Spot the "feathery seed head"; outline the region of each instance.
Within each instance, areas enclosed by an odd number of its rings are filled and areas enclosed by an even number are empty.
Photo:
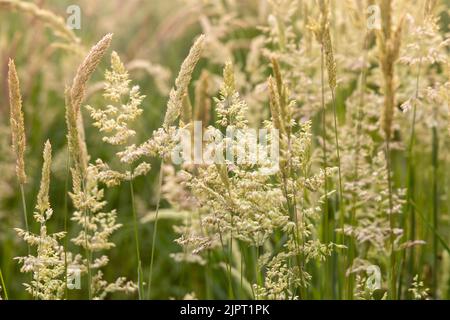
[[[223,70],[223,81],[224,81],[223,85],[221,89],[221,94],[225,97],[229,97],[234,93],[236,89],[235,84],[234,70],[234,66],[231,60],[227,61]]]
[[[12,144],[16,157],[16,172],[20,184],[26,184],[27,178],[25,171],[25,164],[24,157],[26,146],[26,139],[24,125],[24,118],[22,108],[22,103],[19,80],[14,62],[11,58],[9,61],[8,81],[10,104],[10,117],[12,140]]]
[[[50,209],[49,195],[50,179],[51,170],[52,154],[52,148],[48,139],[45,144],[43,155],[44,163],[43,163],[41,180],[40,187],[37,198],[37,202],[36,209],[43,213]]]
[[[281,130],[283,128],[282,125],[282,121],[280,113],[281,113],[280,109],[279,96],[276,83],[274,79],[273,79],[271,75],[268,80],[269,95],[270,103],[270,109],[275,129]]]
[[[205,70],[203,70],[198,81],[197,82],[195,90],[194,116],[194,120],[198,121],[202,121],[203,128],[209,124],[210,118],[211,100],[209,96],[210,77],[209,73]]]
[[[106,35],[94,46],[91,49],[79,67],[75,76],[70,92],[71,103],[74,109],[75,113],[79,112],[82,101],[84,99],[86,84],[92,74],[100,62],[106,51],[109,47],[111,43],[113,35],[111,33]]]
[[[68,130],[68,135],[69,149],[76,168],[81,171],[82,175],[86,172],[88,157],[87,150],[84,138],[84,132],[80,110],[81,104],[84,98],[86,85],[90,77],[100,62],[106,51],[109,47],[112,39],[112,34],[107,34],[91,49],[79,67],[73,81],[73,83],[70,89],[66,89],[66,118]]]
[[[166,130],[175,122],[181,113],[184,96],[187,94],[188,86],[191,80],[193,71],[200,58],[202,53],[205,40],[205,36],[201,35],[195,42],[191,48],[188,55],[185,59],[182,64],[178,75],[175,81],[175,86],[171,90],[168,103],[163,126]]]

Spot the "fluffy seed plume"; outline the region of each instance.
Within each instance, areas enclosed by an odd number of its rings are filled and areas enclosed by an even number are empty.
[[[66,119],[68,130],[68,142],[71,155],[75,163],[75,167],[82,172],[86,171],[88,157],[84,137],[84,132],[80,110],[83,99],[85,95],[86,85],[89,79],[101,60],[111,43],[112,38],[112,34],[107,34],[94,46],[92,48],[79,67],[70,89],[66,89]]]
[[[50,177],[51,170],[52,154],[52,148],[50,142],[47,140],[44,147],[43,156],[44,161],[42,169],[42,174],[39,192],[38,192],[36,209],[42,212],[46,212],[50,207],[49,197]]]
[[[195,42],[191,48],[188,55],[183,62],[180,69],[178,76],[175,81],[175,86],[171,90],[170,94],[163,126],[166,129],[172,125],[180,115],[182,109],[184,97],[187,92],[188,86],[191,80],[193,71],[201,56],[204,44],[205,36],[201,35]]]
[[[19,182],[22,185],[26,183],[27,177],[25,171],[25,166],[24,157],[26,146],[26,139],[24,125],[24,118],[22,110],[22,101],[20,91],[20,86],[18,77],[14,62],[11,58],[9,61],[8,81],[10,102],[10,118],[12,138],[12,144],[16,157],[16,171]]]

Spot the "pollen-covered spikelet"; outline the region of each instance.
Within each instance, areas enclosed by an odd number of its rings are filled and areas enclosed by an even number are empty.
[[[247,126],[248,121],[246,118],[248,108],[246,102],[240,97],[239,92],[236,91],[236,87],[234,73],[234,64],[229,60],[225,65],[223,71],[223,82],[220,91],[220,97],[214,99],[216,103],[217,119],[218,117],[217,124],[223,127],[232,126],[238,128],[242,128]]]
[[[170,92],[168,104],[163,126],[166,129],[172,125],[180,115],[182,108],[183,100],[188,88],[189,83],[190,83],[193,71],[201,56],[205,40],[205,36],[201,35],[195,42],[191,48],[188,55],[182,64],[178,75],[175,81],[175,85]]]
[[[10,117],[12,140],[12,144],[16,157],[16,172],[20,184],[26,184],[27,178],[25,171],[25,162],[24,158],[26,146],[26,140],[24,124],[24,118],[22,108],[22,100],[21,98],[19,81],[14,61],[10,59],[9,62],[8,81],[10,104]]]
[[[39,211],[44,212],[50,208],[49,194],[50,180],[51,167],[52,157],[52,150],[50,142],[47,140],[45,144],[43,156],[44,162],[42,169],[42,175],[40,187],[37,198],[37,203],[36,207]]]
[[[280,99],[279,94],[277,89],[277,85],[274,79],[270,76],[268,80],[269,95],[270,109],[273,123],[275,128],[285,133],[283,120],[281,116]]]

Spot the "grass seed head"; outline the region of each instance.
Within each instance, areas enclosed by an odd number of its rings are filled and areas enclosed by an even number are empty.
[[[185,95],[187,94],[188,86],[191,80],[193,71],[198,62],[200,58],[202,53],[205,40],[205,36],[201,35],[195,42],[191,48],[188,55],[185,59],[182,64],[178,75],[175,81],[175,85],[170,92],[168,104],[163,126],[166,129],[172,125],[176,121],[180,114],[182,109],[183,101]]]
[[[19,80],[14,62],[11,58],[9,61],[8,81],[10,104],[10,118],[12,138],[12,144],[16,157],[16,172],[20,184],[25,184],[27,181],[27,177],[25,171],[25,162],[24,157],[26,146],[26,140],[24,124],[24,118],[22,108],[22,100],[20,92],[20,87]]]

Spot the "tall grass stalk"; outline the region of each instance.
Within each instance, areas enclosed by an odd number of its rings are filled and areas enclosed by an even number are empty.
[[[410,231],[409,240],[414,241],[416,233],[416,216],[414,211],[415,207],[410,203],[415,201],[415,181],[414,176],[415,172],[414,155],[414,147],[416,136],[417,105],[417,101],[419,98],[420,78],[420,74],[422,65],[422,58],[420,60],[417,72],[416,83],[416,87],[414,96],[413,113],[411,123],[411,132],[408,147],[408,152],[407,156],[408,162],[408,184],[407,201],[407,205],[410,221]],[[414,271],[414,247],[411,249],[409,267],[410,276],[413,276],[415,272]]]
[[[397,299],[397,288],[396,265],[396,254],[394,246],[395,246],[395,237],[394,233],[395,223],[395,219],[393,213],[393,199],[391,169],[391,162],[390,155],[391,157],[390,141],[390,137],[387,137],[385,143],[386,148],[385,149],[386,167],[387,175],[388,193],[389,205],[389,209],[388,216],[389,214],[390,237],[390,261],[389,284],[389,297],[392,301]]]
[[[68,231],[68,198],[69,186],[70,164],[70,153],[69,146],[67,146],[67,151],[66,171],[65,176],[64,199],[64,231],[66,235],[64,239],[64,253],[65,275],[64,273],[65,281],[65,298],[68,299],[68,287],[67,283],[68,277],[68,263],[67,259],[68,247],[68,238],[69,240]]]
[[[355,135],[356,140],[354,158],[354,180],[358,182],[359,174],[359,163],[360,159],[359,155],[361,144],[362,124],[363,110],[365,103],[366,77],[367,46],[368,34],[366,31],[362,47],[363,53],[362,68],[360,76],[360,81],[359,103],[357,107]],[[349,237],[349,244],[347,260],[347,270],[351,269],[355,255],[355,241],[353,237]],[[356,209],[358,197],[355,191],[352,196],[352,209],[350,212],[350,224],[353,228],[356,223]],[[354,292],[354,275],[349,272],[347,283],[347,299],[353,300]]]
[[[135,199],[133,181],[131,178],[130,183],[130,193],[132,205],[133,223],[135,246],[136,251],[136,255],[138,262],[137,272],[138,274],[138,292],[139,300],[143,300],[143,277],[142,264],[140,250],[139,236],[138,225],[137,215],[135,205]]]
[[[27,232],[30,232],[28,221],[28,215],[26,201],[25,193],[24,188],[24,184],[20,183],[19,185],[21,197],[23,212],[25,227]],[[31,253],[29,244],[27,244],[28,248],[28,254],[30,254]]]
[[[337,112],[336,100],[335,93],[335,89],[331,88],[333,109],[334,133],[336,152],[338,171],[338,177],[339,199],[338,203],[339,207],[339,227],[342,231],[344,228],[344,220],[345,210],[343,192],[342,182],[341,163],[340,150],[338,129]],[[342,264],[337,263],[336,267],[337,277],[338,293],[341,297],[343,288],[342,284],[342,280],[345,274],[345,267],[343,271]],[[344,235],[340,234],[338,237],[338,244],[344,244]]]
[[[324,49],[322,45],[321,52],[321,98],[322,120],[322,137],[323,159],[323,170],[325,171],[328,165],[327,156],[326,131],[326,112],[325,95],[325,91],[324,58],[325,60]],[[325,195],[324,200],[324,212],[322,224],[323,242],[327,243],[330,241],[328,233],[329,233],[329,219],[328,184],[328,180],[325,176],[324,187],[324,191]],[[322,280],[322,291],[325,296],[325,298],[329,298],[328,285],[331,281],[330,273],[331,269],[330,262],[326,261],[325,264],[325,276]]]
[[[156,202],[155,219],[153,232],[151,252],[151,256],[149,272],[148,277],[148,284],[147,299],[151,298],[152,279],[153,275],[154,257],[154,256],[156,245],[156,241],[158,224],[159,212],[161,196],[161,191],[163,180],[163,172],[164,160],[162,160],[161,163],[159,173],[158,175],[159,177],[158,187],[156,197]]]
[[[438,164],[439,146],[439,142],[438,133],[436,125],[433,125],[432,130],[432,196],[432,216],[433,226],[434,230],[438,230],[439,223],[438,210],[439,206],[438,183]],[[432,242],[433,252],[433,259],[432,284],[433,282],[432,291],[433,297],[437,299],[438,277],[439,265],[439,261],[438,242],[437,233],[434,233]]]
[[[407,152],[407,178],[408,183],[407,187],[406,208],[409,219],[409,240],[413,242],[416,238],[416,219],[415,208],[412,204],[415,200],[415,194],[416,190],[415,185],[415,165],[414,160],[415,131],[417,114],[417,101],[419,97],[420,79],[422,61],[422,57],[419,62],[416,80],[412,114],[410,137]],[[415,270],[415,248],[411,247],[409,256],[408,269],[409,277],[412,279],[416,273]],[[406,228],[407,225],[407,221],[405,215],[403,223]],[[399,291],[401,294],[401,287],[403,281],[399,281]],[[401,274],[401,279],[403,278]]]

